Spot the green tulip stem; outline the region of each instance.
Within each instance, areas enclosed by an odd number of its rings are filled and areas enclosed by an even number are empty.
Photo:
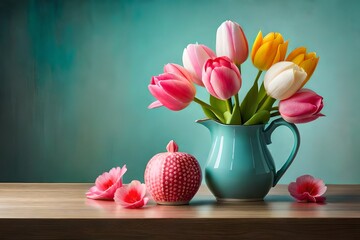
[[[263,110],[267,110],[269,111],[272,107],[272,106],[276,100],[276,99],[273,98],[269,96],[266,96],[266,100],[264,102],[260,107],[258,110],[259,111]]]
[[[231,97],[225,101],[227,109],[231,114],[232,112],[232,104]]]
[[[223,119],[223,114],[218,110],[210,105],[199,99],[195,97],[193,101],[197,103],[203,107],[208,109],[212,111],[219,119],[220,121],[225,122],[224,117]]]
[[[258,82],[258,80],[260,77],[262,73],[262,70],[259,70],[254,82]]]
[[[278,111],[272,113],[271,112],[270,117],[273,117],[280,116],[280,112]]]
[[[279,109],[279,107],[277,106],[273,107],[269,110],[272,111],[278,111]]]
[[[238,68],[241,75],[241,65],[242,64],[238,65]]]
[[[239,98],[238,94],[239,93],[235,94],[234,98],[235,96],[235,106],[240,106],[239,102]]]
[[[241,124],[242,124],[241,113],[240,105],[238,93],[233,97],[235,97],[235,101],[234,108],[239,108],[240,123]]]

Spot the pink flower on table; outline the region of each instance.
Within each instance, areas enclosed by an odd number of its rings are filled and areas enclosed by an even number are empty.
[[[153,76],[148,88],[152,95],[158,100],[149,105],[148,108],[154,108],[164,106],[171,110],[176,111],[182,110],[188,106],[194,99],[196,92],[195,87],[192,82],[181,76],[170,73],[164,73],[157,76]]]
[[[235,64],[227,57],[223,56],[224,57],[220,57],[213,59],[209,59],[205,64],[203,69],[203,73],[202,80],[208,92],[213,96],[219,99],[225,100],[236,94],[240,90],[242,82],[241,76],[239,70]]]
[[[203,82],[202,81],[202,70],[205,63],[208,59],[216,57],[215,53],[209,48],[207,46],[199,44],[190,44],[184,49],[183,53],[182,62],[183,60],[183,65],[190,73],[192,77],[192,81],[196,84],[200,86],[204,86]]]
[[[134,179],[131,183],[118,189],[115,193],[114,200],[121,205],[126,208],[140,208],[146,205],[149,199],[146,195],[146,186],[139,181]]]
[[[234,22],[230,21],[224,21],[217,30],[216,37],[216,52],[217,56],[226,56],[230,58],[235,64],[239,65],[243,63],[247,59],[248,55],[248,43],[245,35],[240,25]]]
[[[301,89],[289,98],[280,101],[279,106],[279,111],[281,115],[287,122],[296,123],[306,123],[314,120],[321,116],[325,116],[319,112],[323,109],[323,97],[317,94],[313,91],[308,89]]]
[[[108,172],[104,172],[102,175],[98,176],[95,182],[95,186],[91,187],[87,193],[86,192],[86,197],[91,199],[102,200],[113,200],[114,196],[116,190],[122,186],[122,176],[126,173],[127,169],[125,164],[122,168],[119,167],[113,168]]]
[[[177,64],[171,63],[169,63],[164,66],[164,73],[171,73],[185,78],[190,81],[191,81],[191,74],[182,66]]]
[[[327,189],[322,179],[317,179],[310,175],[304,175],[299,177],[298,177],[295,182],[291,182],[288,187],[288,190],[292,196],[300,202],[307,202],[320,203],[325,202],[326,198],[322,196],[326,191]]]

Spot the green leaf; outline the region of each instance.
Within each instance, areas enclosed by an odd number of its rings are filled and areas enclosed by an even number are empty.
[[[268,122],[270,118],[270,112],[267,110],[261,110],[259,111],[251,117],[248,121],[243,124],[245,125],[249,125],[264,124]]]
[[[266,100],[263,100],[267,94],[266,93],[265,87],[264,86],[264,82],[263,82],[260,87],[257,100],[258,104],[258,105],[262,106],[260,104],[262,100],[264,101]]]
[[[235,125],[239,125],[243,122],[241,120],[240,107],[237,105],[235,105],[233,109],[232,115],[230,120],[229,123],[230,124]]]
[[[272,107],[276,100],[276,99],[273,98],[269,96],[267,96],[266,95],[265,100],[260,106],[258,109],[258,111],[262,110],[266,110],[271,111]]]
[[[219,120],[213,112],[207,108],[206,108],[202,106],[201,106],[203,110],[203,111],[208,118],[216,121],[220,121]]]
[[[257,106],[258,90],[258,85],[256,80],[254,83],[254,84],[248,92],[241,104],[241,108],[242,120],[245,122],[251,118],[253,116],[257,109],[258,104]]]
[[[210,105],[216,109],[217,109],[222,112],[220,113],[225,113],[227,110],[226,104],[226,100],[222,100],[218,99],[211,95],[210,96]]]
[[[232,116],[232,115],[229,111],[225,111],[227,112],[224,112],[225,124],[230,124]]]

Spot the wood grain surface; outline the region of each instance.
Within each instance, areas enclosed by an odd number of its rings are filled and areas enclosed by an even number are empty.
[[[85,198],[85,193],[91,184],[46,184],[24,183],[0,183],[0,239],[126,239],[135,237],[145,239],[217,239],[225,237],[231,239],[248,238],[271,239],[291,236],[294,240],[306,237],[310,239],[360,239],[360,185],[329,185],[326,195],[327,199],[326,204],[316,204],[296,203],[287,192],[286,186],[280,185],[272,189],[263,202],[245,202],[234,204],[218,204],[204,185],[189,205],[181,206],[165,206],[157,205],[152,202],[142,209],[128,210],[111,201],[98,201]]]

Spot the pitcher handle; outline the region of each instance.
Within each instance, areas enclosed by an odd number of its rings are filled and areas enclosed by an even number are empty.
[[[292,132],[294,136],[294,145],[290,154],[288,158],[284,164],[275,174],[273,183],[273,187],[277,184],[280,179],[289,167],[295,158],[297,154],[300,144],[300,135],[298,130],[295,124],[294,124],[287,122],[281,118],[273,121],[272,122],[264,131],[265,142],[267,145],[271,144],[271,136],[273,132],[277,127],[281,126],[285,126],[289,128]]]

